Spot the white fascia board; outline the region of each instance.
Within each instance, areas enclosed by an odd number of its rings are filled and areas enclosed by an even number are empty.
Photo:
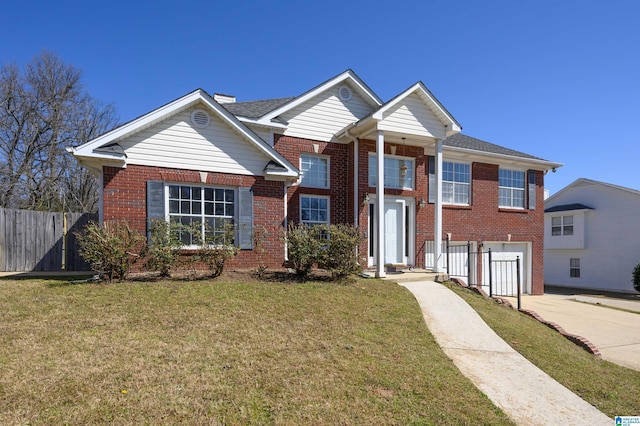
[[[383,119],[385,113],[409,96],[414,93],[418,94],[421,98],[421,99],[426,97],[429,101],[430,105],[426,105],[430,109],[436,109],[440,114],[435,115],[445,116],[446,120],[443,120],[439,117],[442,123],[447,126],[446,136],[450,136],[461,131],[461,127],[458,122],[454,119],[442,105],[431,93],[422,82],[418,82],[392,99],[378,110],[372,114],[372,118],[379,121]]]
[[[255,119],[239,116],[236,117],[240,122],[252,125],[268,128],[279,129],[285,130],[289,127],[285,124],[272,121],[268,122],[260,119]]]
[[[533,168],[544,171],[559,168],[563,166],[563,164],[540,159],[527,158],[503,154],[493,153],[463,148],[443,146],[444,154],[448,153],[461,154],[461,156],[468,157],[473,160],[487,160],[485,161],[498,160],[502,164],[508,164],[521,165],[528,168]]]
[[[293,165],[270,146],[251,130],[242,123],[232,114],[216,102],[206,92],[202,97],[202,101],[208,105],[217,112],[233,128],[254,144],[255,146],[269,158],[279,163],[286,168],[286,172],[278,173],[279,175],[289,177],[298,177],[299,173],[296,167]]]
[[[378,106],[382,105],[382,102],[378,96],[351,70],[347,70],[339,75],[319,85],[289,102],[274,110],[259,119],[260,122],[271,122],[272,119],[297,106],[309,100],[333,86],[335,86],[347,80],[349,80],[367,95],[370,104]]]
[[[93,156],[99,156],[93,150],[107,144],[136,132],[150,125],[177,110],[195,103],[202,98],[203,91],[199,89],[144,115],[131,121],[84,144],[74,149],[74,155]]]

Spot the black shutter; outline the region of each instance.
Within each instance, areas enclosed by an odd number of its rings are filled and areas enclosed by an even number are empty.
[[[239,210],[238,221],[238,245],[240,249],[252,249],[253,247],[252,235],[253,229],[253,196],[251,188],[238,188],[238,195]]]
[[[436,184],[435,167],[435,157],[429,155],[428,160],[428,203],[435,203],[436,195],[435,189]]]
[[[165,216],[164,183],[161,181],[147,181],[147,237],[150,242],[150,236],[149,232],[152,220],[164,220]]]
[[[536,175],[534,170],[528,170],[528,207],[531,211],[536,209]]]

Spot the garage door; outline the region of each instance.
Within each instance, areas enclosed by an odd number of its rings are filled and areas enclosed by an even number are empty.
[[[483,251],[486,253],[490,248],[492,253],[492,295],[515,296],[517,293],[517,272],[516,259],[520,258],[520,275],[521,289],[522,293],[530,293],[529,276],[529,260],[528,255],[529,251],[527,243],[515,243],[507,242],[503,243],[485,242]],[[489,294],[489,272],[487,268],[483,268],[483,289]]]

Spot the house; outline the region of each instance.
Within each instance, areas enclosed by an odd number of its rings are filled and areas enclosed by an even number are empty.
[[[640,191],[584,178],[580,178],[547,199],[545,212],[544,275],[546,284],[555,286],[629,293],[635,293],[632,281],[633,268],[640,262],[640,238],[633,232],[639,222],[638,215],[640,208]]]
[[[491,248],[506,255],[519,254],[523,262],[523,282],[527,292],[543,293],[543,181],[545,172],[561,165],[461,134],[461,126],[421,81],[413,85],[385,103],[350,69],[295,97],[242,102],[229,95],[210,95],[200,88],[69,151],[85,166],[96,171],[100,178],[100,220],[125,219],[142,232],[151,218],[176,219],[186,223],[231,221],[237,225],[237,243],[242,249],[234,261],[237,265],[256,266],[259,254],[251,239],[251,230],[259,227],[266,230],[260,264],[280,267],[288,256],[282,236],[289,222],[354,224],[362,229],[366,237],[359,250],[364,263],[380,277],[386,274],[385,265],[429,267],[439,272],[444,268],[443,238],[450,235],[450,241],[471,242],[475,251]]]

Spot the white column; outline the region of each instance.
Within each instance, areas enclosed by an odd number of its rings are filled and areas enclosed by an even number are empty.
[[[442,257],[442,175],[442,159],[443,143],[442,139],[436,139],[435,158],[435,201],[434,224],[434,251],[435,265],[433,271],[436,272],[442,272],[439,265]]]
[[[384,132],[378,130],[377,134],[376,149],[377,172],[376,191],[376,201],[375,208],[377,220],[377,243],[375,249],[376,272],[374,276],[381,278],[386,276],[384,265],[385,255],[384,257],[385,237],[384,204]]]

